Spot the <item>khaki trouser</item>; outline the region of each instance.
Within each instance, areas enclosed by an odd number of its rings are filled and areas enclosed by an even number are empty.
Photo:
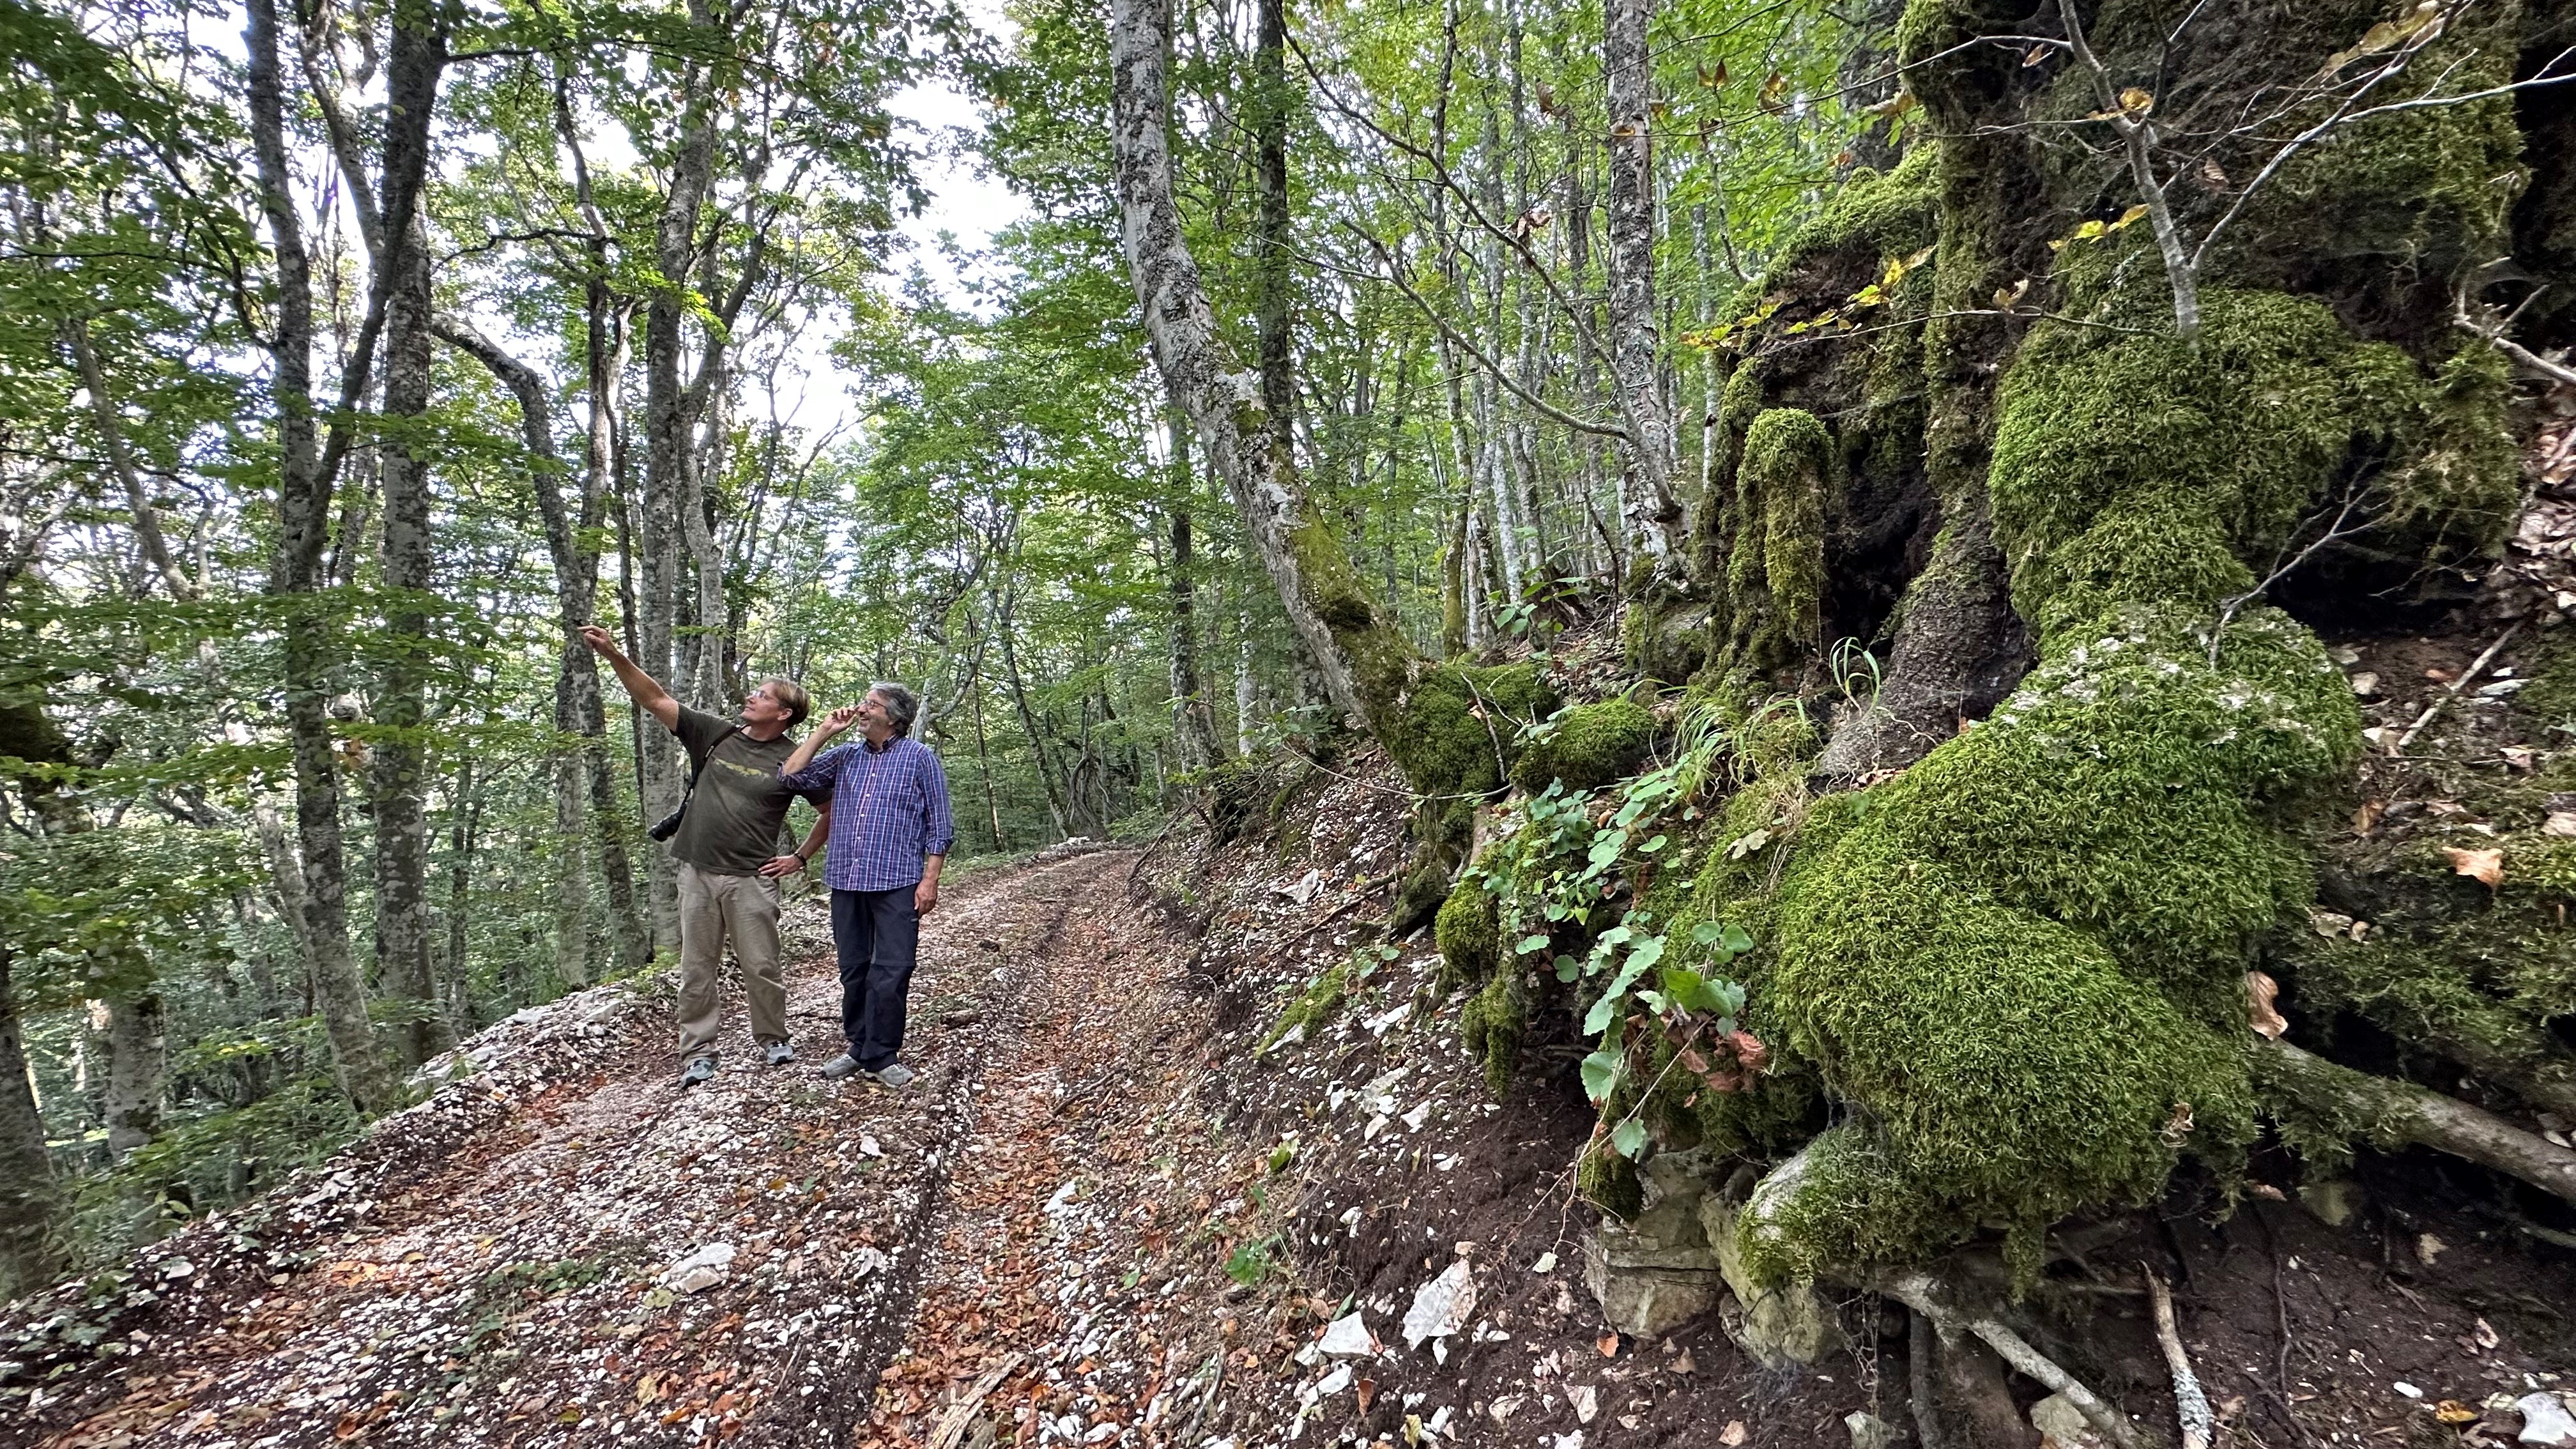
[[[723,1016],[720,971],[725,947],[729,942],[739,963],[754,1037],[763,1045],[787,1040],[784,987],[780,969],[779,892],[777,882],[757,876],[740,876],[711,872],[682,861],[678,866],[680,982],[676,1013],[683,1058],[713,1054]]]

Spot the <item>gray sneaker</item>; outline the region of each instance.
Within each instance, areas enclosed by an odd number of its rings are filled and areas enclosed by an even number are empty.
[[[691,1087],[711,1080],[717,1069],[716,1059],[711,1055],[695,1057],[688,1065],[679,1084],[684,1088]]]
[[[901,1090],[908,1087],[917,1080],[917,1073],[897,1062],[869,1074],[873,1080],[890,1089]]]
[[[854,1057],[844,1053],[828,1061],[821,1069],[821,1074],[825,1079],[838,1080],[848,1077],[859,1072],[860,1068]]]
[[[792,1046],[784,1040],[768,1044],[765,1050],[765,1065],[775,1067],[787,1064],[794,1060],[795,1056]]]

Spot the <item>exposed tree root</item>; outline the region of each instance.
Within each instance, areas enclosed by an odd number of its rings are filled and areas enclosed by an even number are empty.
[[[2121,1449],[2147,1449],[2154,1441],[2136,1429],[2127,1417],[1997,1319],[1981,1314],[1954,1301],[1948,1285],[1921,1270],[1908,1270],[1877,1278],[1875,1288],[1931,1319],[1947,1338],[1963,1331],[1985,1342],[2013,1368],[2066,1397],[2107,1440]]]
[[[1912,1415],[1921,1449],[1953,1449],[1940,1406],[1937,1370],[1938,1345],[1936,1332],[1928,1315],[1908,1309],[1908,1388]]]
[[[2266,1086],[2307,1112],[2349,1129],[2352,1135],[2381,1146],[2420,1145],[2446,1152],[2520,1179],[2576,1204],[2576,1150],[2561,1148],[2490,1113],[2413,1084],[2378,1077],[2333,1063],[2282,1041],[2260,1042],[2256,1048]]]
[[[2165,1284],[2153,1270],[2141,1265],[2153,1306],[2157,1340],[2168,1365],[2176,1401],[2182,1449],[2209,1449],[2215,1424],[2211,1407],[2180,1339],[2173,1302]]]

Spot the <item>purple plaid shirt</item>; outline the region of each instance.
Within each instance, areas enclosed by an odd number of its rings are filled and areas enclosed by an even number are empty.
[[[800,792],[831,791],[831,830],[823,879],[831,890],[884,891],[916,885],[923,877],[925,856],[946,856],[954,840],[954,826],[944,773],[934,753],[916,740],[899,736],[877,750],[861,740],[823,750],[803,771],[780,775],[787,789]]]

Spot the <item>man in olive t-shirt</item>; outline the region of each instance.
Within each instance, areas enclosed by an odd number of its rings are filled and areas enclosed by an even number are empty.
[[[583,625],[580,637],[609,663],[636,704],[677,735],[697,776],[695,786],[670,847],[678,868],[681,980],[677,1009],[684,1087],[710,1079],[716,1068],[715,1047],[723,1009],[718,980],[724,947],[730,941],[741,967],[753,1033],[772,1067],[794,1060],[785,1021],[785,995],[779,963],[778,880],[801,870],[823,847],[829,835],[828,791],[798,792],[785,787],[777,773],[796,745],[786,732],[804,719],[809,705],[804,689],[781,677],[766,680],[747,695],[736,724],[681,704],[619,651],[606,629]],[[820,816],[795,854],[774,853],[789,804],[802,793]]]

